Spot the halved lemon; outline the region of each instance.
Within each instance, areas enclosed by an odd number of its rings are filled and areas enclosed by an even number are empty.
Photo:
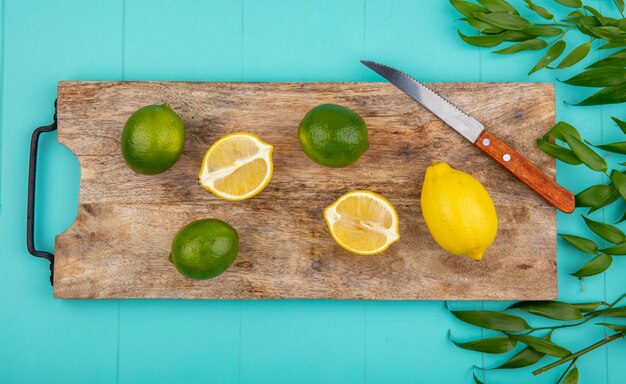
[[[374,255],[384,251],[400,238],[398,215],[391,203],[381,196],[373,192],[362,190],[357,190],[346,193],[324,210],[324,216],[332,236],[339,245],[348,251],[361,255]]]
[[[223,137],[214,143],[207,151],[204,157],[198,178],[199,184],[219,197],[232,201],[237,201],[251,198],[263,190],[267,185],[272,177],[273,169],[272,156],[273,146],[263,141],[255,135],[249,133],[237,132]]]

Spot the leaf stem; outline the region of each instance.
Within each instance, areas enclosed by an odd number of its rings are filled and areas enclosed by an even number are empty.
[[[617,333],[610,336],[590,346],[557,361],[543,367],[532,372],[534,375],[538,375],[551,369],[561,365],[569,361],[576,359],[581,356],[608,343],[613,341],[624,337],[626,335],[623,333]]]
[[[556,382],[556,384],[560,384],[561,382],[564,378],[568,372],[576,362],[577,358],[574,358],[566,369]]]
[[[617,0],[613,0],[614,3],[616,7],[620,13],[622,17],[623,18],[624,18],[624,14],[622,10],[619,6]]]
[[[610,309],[612,308],[625,298],[626,298],[626,293],[624,294],[623,294],[617,299],[612,303],[608,305],[606,309]],[[591,316],[585,321],[587,321],[598,316],[597,312],[599,311],[597,309],[596,311],[590,312],[585,315],[586,316]],[[583,322],[579,323],[582,324],[582,323]]]
[[[595,318],[595,316],[586,319],[580,322],[571,324],[564,324],[555,326],[537,327],[533,327],[531,328],[532,332],[539,330],[549,330],[547,329],[554,330],[564,328],[575,327],[583,324]]]
[[[593,312],[597,312],[599,310],[595,310],[597,311],[590,312],[585,315],[586,318],[584,320],[577,323],[556,325],[556,326],[535,327],[531,327],[529,333],[540,330],[554,330],[558,329],[565,328],[575,327],[583,324],[588,322],[593,319],[599,316],[599,314]],[[607,306],[606,310],[613,307],[626,297],[626,294],[622,294],[620,297],[610,304],[606,302],[602,302],[602,305]]]
[[[543,26],[554,26],[567,27],[571,28],[572,26],[569,24],[558,23],[554,22],[556,23],[534,23],[534,25]]]

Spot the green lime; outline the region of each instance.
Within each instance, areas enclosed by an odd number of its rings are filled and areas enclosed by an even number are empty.
[[[183,122],[177,114],[173,112],[168,104],[161,105],[151,105],[141,108],[132,114],[124,126],[121,139],[121,147],[123,156],[128,166],[137,173],[148,175],[152,175],[164,172],[176,162],[182,153],[185,141],[185,128]]]
[[[202,280],[213,278],[226,270],[236,258],[238,251],[239,240],[237,232],[228,224],[218,219],[204,219],[195,221],[185,226],[175,235],[169,259],[181,274],[191,279]]]
[[[320,164],[331,167],[344,167],[355,163],[368,148],[368,131],[364,120],[355,112],[343,106],[331,104],[322,104],[309,111],[300,123],[298,134],[300,143],[303,150],[311,159]]]

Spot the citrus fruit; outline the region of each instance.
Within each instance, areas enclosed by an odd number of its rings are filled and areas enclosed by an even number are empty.
[[[247,199],[256,195],[266,187],[272,177],[273,169],[272,156],[273,146],[264,142],[257,136],[249,133],[238,132],[224,136],[214,143],[207,151],[204,157],[197,181],[206,189],[218,196],[227,200],[235,201]]]
[[[348,166],[356,162],[368,148],[368,131],[364,120],[355,112],[343,106],[331,104],[323,104],[312,109],[308,112],[300,123],[298,132],[300,144],[306,155],[319,164],[335,168]]]
[[[373,255],[384,251],[400,238],[398,216],[392,204],[380,195],[369,191],[356,190],[347,193],[340,197],[324,210],[324,216],[331,234],[335,241],[346,250],[361,255]]]
[[[185,142],[185,128],[183,122],[177,114],[172,110],[168,104],[151,105],[141,108],[132,114],[124,126],[121,139],[121,150],[126,163],[134,171],[141,174],[152,175],[164,172],[172,166],[182,154]]]
[[[493,241],[496,235],[498,223],[495,207],[487,191],[480,182],[467,173],[451,168],[447,163],[437,162],[428,167],[426,173],[421,195],[421,208],[426,223],[435,241],[446,251],[455,255],[464,255],[476,261],[481,260],[484,253]]]
[[[237,233],[229,224],[217,219],[201,219],[193,222],[183,227],[174,237],[169,259],[181,274],[191,279],[202,280],[214,277],[222,273],[230,266],[237,256],[239,240]]]

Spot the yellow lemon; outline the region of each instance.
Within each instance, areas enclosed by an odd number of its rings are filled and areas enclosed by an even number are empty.
[[[270,181],[273,171],[272,154],[273,146],[264,142],[257,136],[249,133],[238,132],[224,136],[214,143],[205,154],[198,177],[198,182],[206,189],[218,196],[227,200],[236,201],[247,199],[253,197],[264,189]]]
[[[447,163],[439,162],[431,165],[427,169],[421,195],[421,208],[426,223],[435,241],[446,251],[455,255],[464,255],[476,261],[481,260],[485,251],[492,243],[496,235],[498,223],[495,207],[488,193],[482,184],[469,174],[452,168]]]
[[[348,251],[361,255],[374,255],[384,251],[400,238],[398,216],[392,204],[380,195],[369,191],[357,190],[344,194],[324,210],[324,216],[332,236],[339,245]]]

